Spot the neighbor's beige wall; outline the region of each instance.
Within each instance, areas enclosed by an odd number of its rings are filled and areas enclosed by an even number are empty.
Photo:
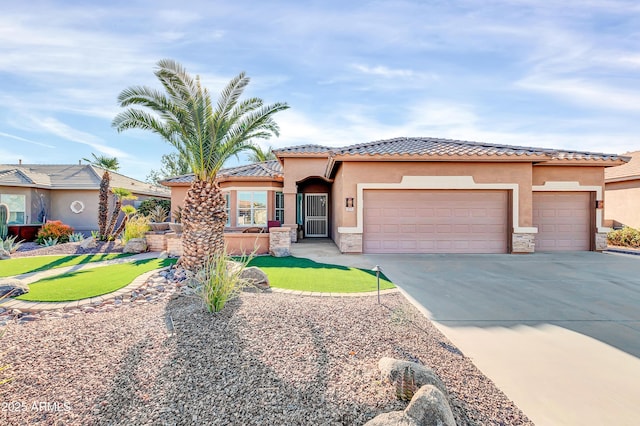
[[[60,220],[64,223],[71,226],[77,232],[88,232],[98,229],[97,221],[99,197],[97,190],[55,190],[51,198],[51,208],[47,218],[49,220]],[[70,205],[75,201],[81,201],[84,205],[84,210],[77,214],[72,211]]]
[[[640,228],[640,179],[630,181],[605,183],[605,202],[604,206],[605,214],[605,221],[615,221],[628,226],[636,228]]]
[[[356,226],[357,218],[357,205],[353,212],[347,212],[345,206],[345,199],[352,196],[357,204],[357,183],[400,183],[403,176],[472,176],[476,183],[505,183],[518,184],[520,189],[519,208],[519,224],[513,225],[523,227],[532,226],[532,212],[531,208],[532,198],[531,190],[532,184],[531,163],[478,163],[456,162],[399,162],[344,162],[338,171],[334,179],[334,235],[340,226],[351,227]]]

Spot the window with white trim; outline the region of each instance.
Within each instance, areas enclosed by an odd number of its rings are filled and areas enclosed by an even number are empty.
[[[284,224],[284,196],[283,192],[275,192],[275,201],[274,205],[275,205],[274,219],[280,222],[281,225]]]
[[[8,205],[9,211],[8,224],[25,224],[26,212],[26,195],[10,194],[0,194],[0,203]]]
[[[237,226],[266,226],[267,222],[267,191],[237,191]]]
[[[227,215],[226,227],[230,227],[231,226],[231,222],[230,218],[231,214],[230,209],[230,195],[229,193],[225,193],[224,195],[225,199],[225,211]]]

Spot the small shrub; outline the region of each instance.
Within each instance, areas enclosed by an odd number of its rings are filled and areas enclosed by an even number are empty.
[[[12,253],[16,252],[21,245],[24,241],[25,240],[17,241],[16,243],[16,241],[18,237],[16,236],[10,236],[3,239],[5,240],[0,240],[0,247],[1,247],[6,251],[10,253]]]
[[[98,230],[92,230],[91,233],[91,237],[96,241],[100,239],[100,234]]]
[[[226,251],[212,255],[205,261],[204,267],[194,274],[191,274],[189,281],[190,285],[194,288],[196,293],[200,296],[208,312],[218,312],[222,310],[228,301],[238,297],[243,288],[251,284],[241,278],[242,272],[254,255],[232,258],[225,254]]]
[[[150,230],[149,224],[149,220],[146,216],[138,215],[133,215],[127,220],[122,237],[122,242],[125,243],[134,238],[143,238],[146,232]]]
[[[60,220],[56,221],[47,221],[42,227],[38,233],[37,238],[37,243],[42,244],[44,240],[49,239],[56,239],[60,243],[65,243],[69,241],[69,237],[73,232],[73,228],[68,225],[64,224]]]
[[[629,227],[625,227],[619,230],[614,230],[610,232],[607,236],[607,240],[608,244],[615,246],[629,247],[634,248],[640,248],[640,230],[633,228]]]
[[[69,242],[79,242],[84,240],[84,235],[80,233],[72,233],[69,237]]]
[[[41,243],[42,246],[47,247],[51,247],[57,245],[59,241],[57,240],[59,239],[55,238],[49,237],[50,238],[43,239],[43,241]]]
[[[159,199],[155,198],[151,198],[141,202],[138,208],[138,213],[146,216],[150,215],[153,209],[155,209],[158,205],[165,209],[166,213],[167,212],[171,211],[171,204],[170,200]]]

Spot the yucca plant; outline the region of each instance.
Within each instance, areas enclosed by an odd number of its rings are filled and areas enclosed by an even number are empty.
[[[159,205],[156,205],[154,209],[152,210],[148,216],[151,221],[156,223],[160,223],[165,222],[168,216],[168,213],[166,209]]]
[[[254,139],[267,139],[279,133],[279,127],[273,119],[274,114],[289,107],[282,102],[265,106],[261,98],[240,99],[250,80],[243,72],[233,78],[219,95],[217,102],[212,101],[209,91],[203,87],[199,77],[194,78],[177,62],[165,59],[158,62],[155,74],[163,87],[163,91],[143,86],[134,86],[122,91],[118,98],[121,107],[128,108],[115,117],[112,124],[119,132],[135,128],[150,131],[157,134],[176,149],[183,160],[188,163],[195,176],[185,198],[182,222],[184,227],[182,235],[183,253],[180,263],[185,269],[194,273],[200,270],[212,255],[220,256],[224,249],[223,233],[226,222],[225,199],[216,181],[217,173],[229,158],[254,147]]]

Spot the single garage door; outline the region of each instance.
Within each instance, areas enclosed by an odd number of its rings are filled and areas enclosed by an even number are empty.
[[[363,247],[365,253],[507,253],[507,228],[508,196],[507,191],[379,190],[364,190],[364,224]]]
[[[590,228],[591,219],[590,214],[590,192],[533,192],[533,225],[538,228],[538,233],[535,238],[535,251],[586,251],[590,250],[591,233]]]

